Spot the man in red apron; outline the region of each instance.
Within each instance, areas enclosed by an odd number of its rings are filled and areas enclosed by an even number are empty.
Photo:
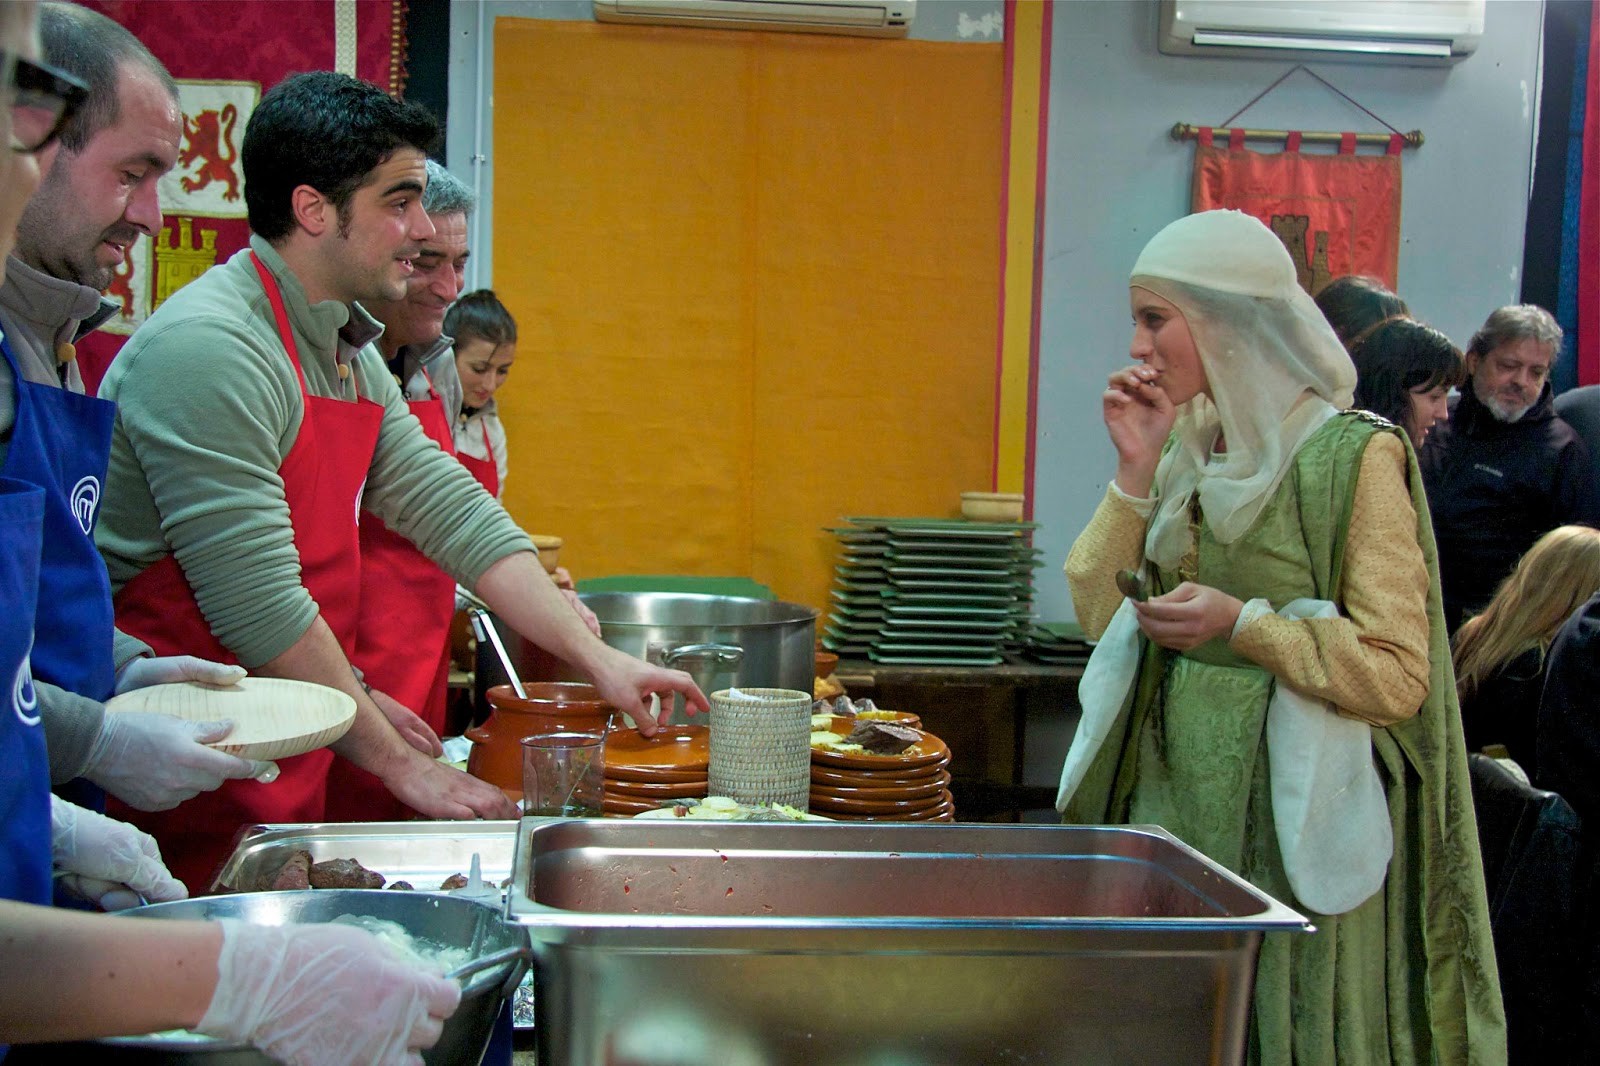
[[[573,613],[539,565],[528,538],[469,474],[423,432],[372,342],[381,330],[358,303],[403,297],[420,245],[436,233],[420,203],[427,179],[424,152],[437,141],[437,124],[427,111],[344,75],[320,72],[292,76],[265,94],[246,128],[242,152],[251,246],[183,288],[158,309],[112,363],[100,392],[119,404],[98,541],[113,582],[119,624],[159,650],[179,644],[269,676],[288,676],[341,689],[357,700],[357,720],[334,748],[283,760],[277,783],[233,782],[164,816],[132,818],[155,834],[175,873],[192,886],[204,885],[242,823],[322,821],[334,753],[375,775],[398,801],[432,818],[513,817],[517,810],[499,790],[442,764],[408,743],[359,682],[351,665],[362,615],[360,523],[375,515],[490,604],[505,624],[590,675],[606,699],[654,732],[651,695],[682,692],[696,709],[707,705],[688,675],[646,664],[604,644]]]
[[[455,580],[406,539],[372,516],[361,524],[361,617],[353,660],[376,702],[396,704],[385,711],[411,744],[423,753],[438,756],[445,719],[450,631],[455,609]],[[363,305],[385,329],[376,344],[426,436],[454,456],[451,428],[462,398],[448,337],[441,335],[445,311],[461,291],[468,254],[467,217],[474,203],[472,192],[437,162],[427,160],[428,183],[421,202],[436,233],[421,241],[405,296],[397,301],[371,301]],[[330,773],[327,816],[332,821],[394,820],[412,817],[412,810],[395,799],[375,776],[346,762],[338,762]],[[402,725],[406,711],[414,711],[419,720],[408,728]]]

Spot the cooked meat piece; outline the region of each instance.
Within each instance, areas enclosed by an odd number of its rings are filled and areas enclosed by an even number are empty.
[[[312,864],[312,856],[307,850],[295,850],[261,887],[264,890],[303,890],[311,887],[308,877]]]
[[[847,738],[847,742],[859,744],[869,752],[876,754],[897,754],[919,742],[923,735],[919,730],[878,721],[866,721],[858,723]]]
[[[388,890],[415,891],[414,887],[410,882],[402,880],[398,880],[386,886]]]
[[[440,891],[448,891],[465,887],[467,886],[468,882],[467,876],[461,873],[455,873],[446,878],[440,885]]]
[[[309,872],[309,880],[312,887],[321,889],[340,888],[363,888],[374,889],[383,887],[386,880],[384,876],[366,868],[354,859],[334,859],[312,865]]]

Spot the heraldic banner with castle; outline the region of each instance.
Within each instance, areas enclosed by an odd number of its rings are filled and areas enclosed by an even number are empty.
[[[164,223],[160,232],[136,243],[128,259],[118,267],[107,295],[122,306],[101,330],[78,342],[78,360],[91,395],[122,343],[167,297],[212,266],[245,247],[249,236],[239,152],[246,124],[263,92],[291,74],[311,70],[340,70],[400,93],[404,83],[405,43],[405,0],[300,0],[294,3],[262,3],[257,0],[191,0],[185,3],[141,3],[134,0],[79,0],[126,26],[163,62],[177,82],[184,123],[177,165],[158,184]]]
[[[1244,148],[1237,129],[1228,144],[1213,143],[1211,128],[1200,129],[1192,187],[1192,211],[1235,208],[1260,219],[1278,234],[1294,258],[1302,287],[1314,294],[1333,277],[1351,273],[1375,277],[1394,290],[1397,286],[1401,204],[1400,137],[1395,135],[1384,155],[1357,155],[1354,134],[1345,134],[1336,154],[1301,153],[1298,135],[1290,133],[1286,151],[1262,154]]]

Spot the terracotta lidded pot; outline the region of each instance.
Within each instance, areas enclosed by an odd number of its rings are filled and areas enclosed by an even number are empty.
[[[485,695],[492,709],[489,719],[464,734],[473,745],[467,764],[468,773],[503,789],[522,790],[522,738],[529,736],[569,730],[606,732],[616,710],[602,699],[593,685],[580,682],[536,682],[523,685],[528,698],[519,698],[509,684],[491,687]]]

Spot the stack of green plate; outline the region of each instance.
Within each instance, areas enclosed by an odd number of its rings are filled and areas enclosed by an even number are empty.
[[[1045,663],[1061,665],[1085,665],[1094,645],[1085,639],[1081,626],[1073,622],[1037,622],[1030,629],[1023,651],[1028,657]]]
[[[995,523],[945,519],[850,517],[844,526],[831,528],[840,545],[829,617],[823,631],[823,646],[842,655],[867,656],[878,662],[937,665],[995,665],[1024,647],[1031,622],[1032,574],[1041,553],[1031,546],[1033,523]]]

